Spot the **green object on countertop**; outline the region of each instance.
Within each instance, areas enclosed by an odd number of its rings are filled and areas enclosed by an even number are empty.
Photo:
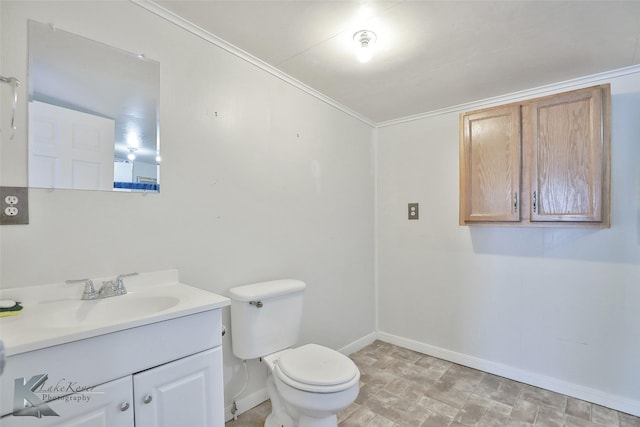
[[[19,311],[23,309],[23,308],[20,302],[14,302],[16,303],[12,306],[8,307],[0,308],[0,313],[7,312]]]

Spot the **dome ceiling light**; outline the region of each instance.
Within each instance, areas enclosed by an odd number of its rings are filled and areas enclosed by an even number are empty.
[[[369,62],[372,57],[374,47],[377,37],[375,33],[369,30],[361,30],[354,33],[353,39],[357,44],[357,51],[356,56],[359,61],[363,63]]]

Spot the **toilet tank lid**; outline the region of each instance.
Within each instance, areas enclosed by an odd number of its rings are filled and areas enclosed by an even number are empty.
[[[303,291],[306,286],[304,281],[293,279],[282,279],[250,284],[231,288],[229,291],[229,296],[232,300],[244,302],[262,300],[292,293]]]

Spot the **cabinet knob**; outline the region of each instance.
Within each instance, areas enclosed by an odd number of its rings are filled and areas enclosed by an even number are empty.
[[[143,401],[145,404],[149,404],[152,400],[152,396],[149,394],[148,394],[144,396]]]
[[[130,406],[129,402],[128,401],[124,401],[120,406],[120,410],[123,412],[128,410]]]
[[[221,335],[224,336],[226,335],[226,326],[224,325],[222,325],[221,330]]]

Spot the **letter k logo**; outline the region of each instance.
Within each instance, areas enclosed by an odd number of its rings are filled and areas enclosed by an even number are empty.
[[[15,379],[14,406],[13,416],[32,416],[40,418],[43,416],[59,416],[56,412],[51,409],[48,405],[33,392],[39,387],[48,379],[48,375],[44,374],[34,375],[27,383],[24,378]]]

